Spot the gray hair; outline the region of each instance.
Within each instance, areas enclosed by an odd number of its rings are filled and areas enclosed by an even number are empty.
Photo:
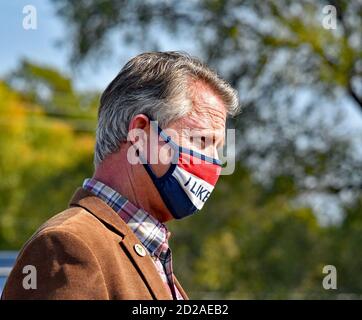
[[[98,114],[98,123],[96,133],[96,140],[94,162],[96,167],[106,156],[119,150],[120,142],[127,140],[128,128],[131,119],[138,114],[144,114],[159,122],[161,127],[165,127],[170,123],[188,114],[192,109],[192,103],[188,93],[188,85],[191,79],[204,81],[211,86],[224,102],[229,115],[236,115],[239,110],[239,104],[237,92],[225,81],[199,60],[185,53],[177,52],[151,52],[138,55],[129,61],[105,90],[101,96]]]

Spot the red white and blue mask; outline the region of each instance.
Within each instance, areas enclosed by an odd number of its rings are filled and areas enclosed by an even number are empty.
[[[213,190],[216,183],[220,175],[221,169],[221,163],[219,160],[180,146],[173,141],[159,126],[154,126],[158,133],[159,137],[173,149],[174,158],[168,171],[162,177],[157,177],[152,170],[151,166],[145,161],[143,161],[144,166],[161,196],[165,204],[175,219],[180,219],[195,213],[201,209]]]

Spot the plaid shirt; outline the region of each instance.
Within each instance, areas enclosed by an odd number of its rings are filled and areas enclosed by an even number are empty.
[[[160,222],[142,209],[138,208],[116,191],[102,183],[94,179],[84,179],[83,188],[88,190],[104,201],[124,220],[147,250],[155,264],[156,267],[163,281],[168,287],[173,298],[177,300],[182,300],[184,299],[175,285],[173,277],[172,258],[171,250],[168,245],[168,241],[170,234],[165,225]]]

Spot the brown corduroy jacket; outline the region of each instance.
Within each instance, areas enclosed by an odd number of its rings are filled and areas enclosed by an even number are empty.
[[[169,289],[163,282],[151,258],[148,254],[144,256],[139,255],[135,249],[135,244],[142,244],[124,221],[106,203],[83,188],[78,188],[70,202],[69,208],[49,220],[39,228],[23,247],[10,274],[2,294],[2,299],[143,299],[172,299]],[[29,269],[23,268],[28,265],[34,266],[36,271],[36,288],[25,289],[23,284],[24,278],[29,274]],[[184,299],[189,299],[183,289],[175,277],[175,283]]]

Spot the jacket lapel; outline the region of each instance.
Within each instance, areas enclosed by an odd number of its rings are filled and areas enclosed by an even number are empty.
[[[124,250],[125,250],[149,289],[154,299],[163,300],[167,300],[172,299],[168,289],[161,278],[151,258],[148,254],[146,256],[142,257],[137,254],[134,249],[135,244],[141,244],[137,237],[127,225],[110,206],[89,191],[82,188],[78,188],[69,203],[69,207],[76,206],[83,208],[92,214],[112,231],[120,235],[123,239],[120,244]]]
[[[147,286],[153,295],[155,299],[160,300],[172,300],[172,297],[168,289],[159,274],[153,262],[151,257],[147,254],[146,256],[142,257],[135,253],[134,246],[137,243],[141,244],[136,237],[130,234],[121,242],[121,246],[129,253],[132,261],[138,270],[141,276],[144,280]]]
[[[183,300],[189,300],[189,298],[185,291],[184,290],[176,277],[174,275],[174,280],[175,284],[183,298],[185,299]]]

